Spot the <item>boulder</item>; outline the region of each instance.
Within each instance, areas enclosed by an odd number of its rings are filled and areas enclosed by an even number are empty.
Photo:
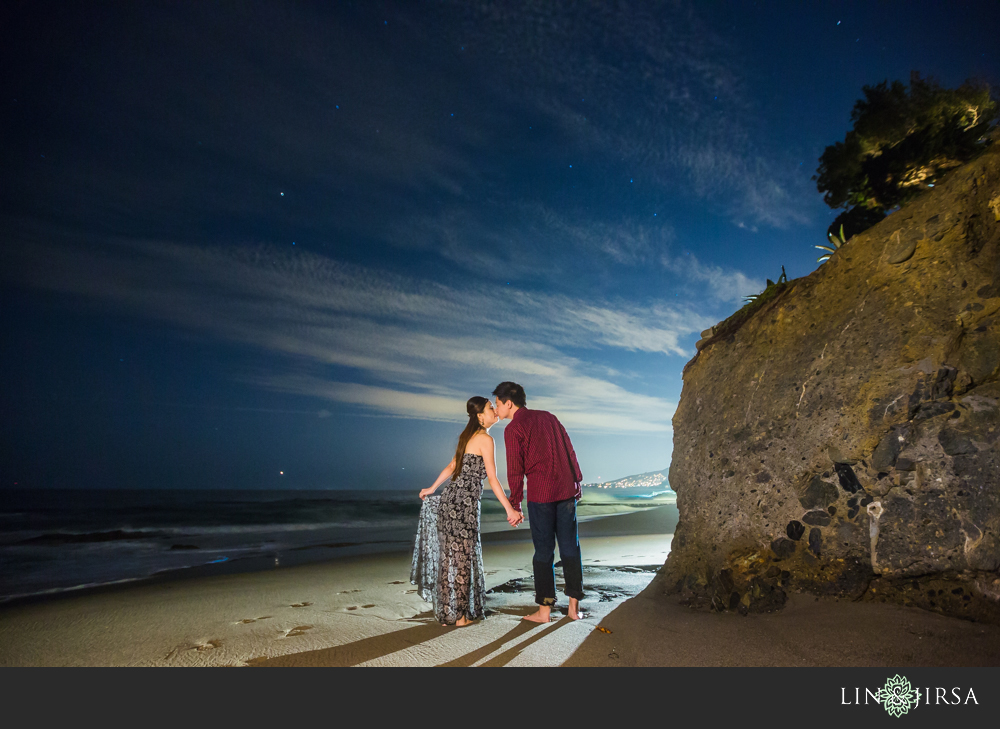
[[[852,239],[810,275],[770,288],[768,294],[705,332],[694,358],[685,366],[683,391],[673,420],[674,446],[669,481],[677,494],[680,522],[663,573],[671,590],[693,605],[747,611],[779,609],[788,589],[912,605],[973,619],[1000,621],[1000,297],[1000,220],[991,205],[1000,195],[1000,144],[994,144],[983,156],[954,171],[925,195]]]

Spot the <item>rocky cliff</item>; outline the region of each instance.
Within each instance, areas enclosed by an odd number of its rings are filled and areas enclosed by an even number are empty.
[[[889,600],[974,619],[1000,621],[1000,202],[1000,142],[913,203],[853,239],[809,276],[770,288],[762,299],[706,332],[685,372],[683,390],[674,419],[674,451],[668,479],[678,496],[680,521],[663,575],[671,589],[692,605],[745,612],[778,609],[791,589],[869,600]]]

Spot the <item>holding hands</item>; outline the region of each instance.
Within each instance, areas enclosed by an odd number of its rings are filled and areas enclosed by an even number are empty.
[[[515,510],[511,508],[507,510],[507,521],[512,527],[516,527],[522,522],[524,518],[522,513]]]

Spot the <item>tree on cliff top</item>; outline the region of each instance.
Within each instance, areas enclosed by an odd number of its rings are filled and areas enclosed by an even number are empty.
[[[889,210],[905,203],[935,183],[943,173],[968,161],[985,149],[990,126],[997,116],[998,106],[987,85],[970,81],[955,89],[944,88],[932,79],[923,79],[913,71],[908,88],[900,81],[863,87],[864,98],[857,101],[851,115],[853,126],[842,141],[826,147],[814,178],[829,207],[846,209],[833,225],[865,228],[878,221]],[[847,231],[847,238],[861,230]]]

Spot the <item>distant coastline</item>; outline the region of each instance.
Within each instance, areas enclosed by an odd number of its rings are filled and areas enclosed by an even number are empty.
[[[659,470],[632,475],[620,479],[602,482],[590,483],[583,483],[583,489],[633,489],[656,490],[670,490],[667,468]]]

